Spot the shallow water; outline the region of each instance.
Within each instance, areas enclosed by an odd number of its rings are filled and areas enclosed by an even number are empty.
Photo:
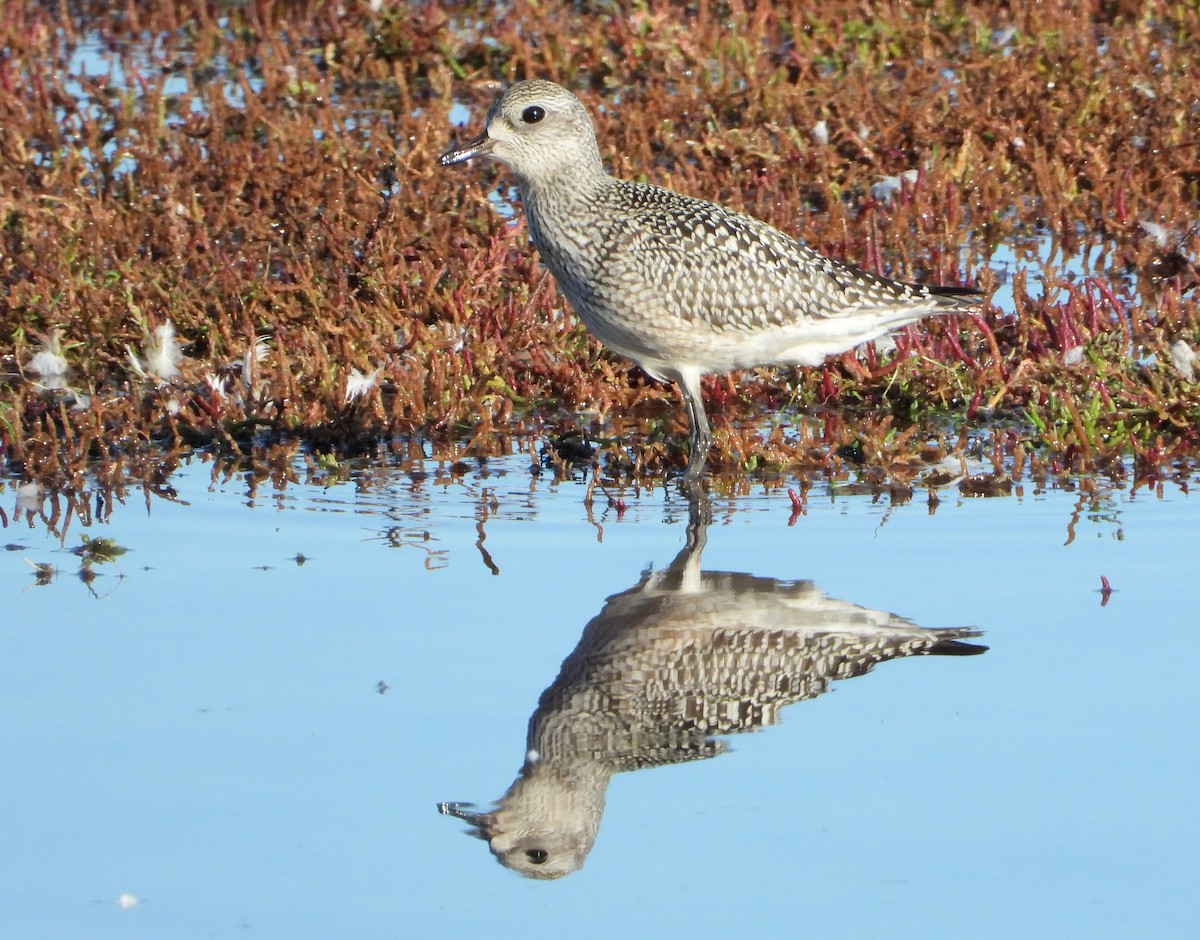
[[[903,506],[815,486],[794,525],[787,495],[763,492],[715,502],[702,553],[688,550],[687,502],[669,490],[624,491],[625,510],[584,504],[585,486],[533,476],[523,456],[451,477],[428,465],[424,480],[385,466],[365,467],[335,486],[216,481],[198,461],[171,477],[179,502],[131,493],[105,524],[70,528],[62,545],[41,520],[15,519],[12,489],[2,494],[10,550],[0,555],[0,708],[5,716],[1,877],[7,935],[49,937],[513,936],[530,931],[571,937],[793,935],[801,926],[825,936],[1184,937],[1192,927],[1197,866],[1195,620],[1197,501],[1178,486],[1089,494],[1024,485],[1008,498],[961,498],[950,488],[932,512],[923,494]],[[756,716],[753,703],[798,675],[795,659],[756,674],[757,690],[721,699],[718,660],[667,651],[662,675],[600,675],[650,633],[685,644],[715,625],[777,632],[910,629],[874,612],[891,612],[924,628],[975,626],[990,650],[975,656],[912,656],[833,683],[830,691]],[[578,871],[546,883],[504,869],[462,821],[438,813],[439,801],[470,801],[486,812],[522,770],[530,716],[576,646],[591,670],[563,676],[571,691],[593,695],[526,768],[604,793],[595,843]],[[725,735],[726,751],[702,760],[705,736],[631,706],[650,689],[726,711],[734,724],[779,719],[759,732]],[[80,535],[111,538],[129,551],[78,579]],[[532,809],[559,825],[565,814],[546,797]],[[26,560],[58,569],[41,585]],[[623,730],[594,724],[613,715],[633,716]],[[570,711],[548,703],[541,727]]]
[[[948,488],[934,509],[922,493],[905,505],[817,485],[797,518],[782,490],[716,501],[705,533],[689,527],[689,505],[672,490],[622,491],[626,508],[585,504],[585,486],[533,475],[524,456],[452,473],[432,463],[421,471],[362,465],[345,482],[272,487],[237,476],[216,481],[199,461],[171,477],[179,501],[133,491],[104,524],[55,531],[18,513],[13,489],[0,490],[8,551],[0,553],[0,713],[4,715],[0,876],[4,937],[403,937],[550,936],[1181,937],[1193,934],[1198,855],[1195,598],[1197,499],[1182,488],[1039,491],[1029,482],[1007,498],[967,499]],[[1027,270],[1031,287],[1106,272],[1110,248],[1068,254],[1047,236],[1001,247],[986,260],[1002,281],[991,302],[1012,312],[1012,276]],[[981,655],[911,656],[914,630],[958,627],[980,630]],[[566,872],[552,883],[520,877],[438,805],[506,827],[492,847],[533,874]],[[125,85],[123,66],[98,48],[80,47],[70,73]],[[73,552],[83,537],[112,539],[128,552],[84,569]],[[889,661],[821,690],[830,671],[862,672],[856,646],[868,641]],[[479,113],[455,105],[449,119],[460,138],[478,129]],[[183,113],[198,106],[180,76],[161,79]],[[492,206],[511,217],[512,191],[495,190]]]

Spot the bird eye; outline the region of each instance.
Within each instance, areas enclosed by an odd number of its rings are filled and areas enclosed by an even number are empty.
[[[526,856],[531,863],[535,865],[542,865],[548,860],[549,854],[545,849],[530,849],[525,852]]]
[[[523,122],[527,124],[535,124],[541,121],[545,117],[545,113],[544,109],[538,106],[528,106],[522,113],[521,117]]]

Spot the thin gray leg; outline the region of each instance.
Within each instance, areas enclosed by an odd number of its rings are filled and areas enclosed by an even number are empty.
[[[706,415],[700,389],[700,373],[693,371],[681,372],[678,381],[683,397],[689,421],[689,459],[686,474],[689,479],[696,479],[702,476],[712,439],[710,427]]]

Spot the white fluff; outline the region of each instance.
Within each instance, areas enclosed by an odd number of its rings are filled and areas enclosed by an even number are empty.
[[[873,198],[882,202],[888,202],[901,192],[904,184],[915,185],[919,176],[919,171],[910,169],[896,176],[890,176],[873,185],[871,190]]]
[[[26,366],[27,370],[39,376],[41,380],[40,384],[45,388],[55,390],[64,388],[66,384],[66,377],[69,371],[69,364],[62,354],[60,330],[55,329],[39,345],[39,349]]]
[[[132,370],[143,380],[169,381],[179,376],[179,364],[183,358],[182,349],[175,337],[175,329],[172,322],[168,320],[157,328],[143,343],[142,350],[145,360],[144,364],[130,346],[125,346]]]
[[[1171,240],[1170,232],[1163,225],[1147,220],[1141,220],[1138,225],[1148,237],[1160,248],[1164,248],[1168,246]]]
[[[1198,357],[1196,351],[1190,347],[1186,341],[1178,340],[1169,347],[1172,363],[1175,368],[1186,381],[1194,381],[1195,375],[1195,368]]]
[[[349,404],[361,397],[377,386],[383,370],[382,365],[369,373],[365,374],[352,367],[346,384],[345,403]]]
[[[179,375],[179,364],[183,357],[182,349],[175,337],[175,329],[172,322],[168,320],[157,328],[143,346],[143,350],[146,357],[148,371],[166,381]]]

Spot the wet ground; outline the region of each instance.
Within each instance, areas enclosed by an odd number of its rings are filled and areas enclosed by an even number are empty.
[[[1132,492],[1126,484],[1086,493],[1018,484],[1009,497],[967,498],[948,486],[935,506],[919,491],[908,504],[817,484],[798,515],[782,491],[713,500],[710,526],[689,525],[689,503],[670,488],[621,491],[622,511],[579,483],[534,474],[524,456],[472,467],[360,465],[344,483],[251,486],[242,475],[216,479],[198,459],[170,478],[176,499],[130,493],[105,524],[54,530],[5,491],[7,551],[0,555],[0,710],[5,715],[4,832],[0,871],[7,932],[36,937],[514,936],[530,931],[572,937],[781,935],[812,930],[829,937],[912,936],[1183,937],[1191,930],[1197,859],[1194,590],[1199,503],[1177,481]],[[441,803],[491,830],[493,850],[530,874],[567,873],[549,883],[505,869],[466,822],[438,812]],[[975,637],[925,632],[958,626],[982,631]],[[90,561],[71,552],[92,538]]]

